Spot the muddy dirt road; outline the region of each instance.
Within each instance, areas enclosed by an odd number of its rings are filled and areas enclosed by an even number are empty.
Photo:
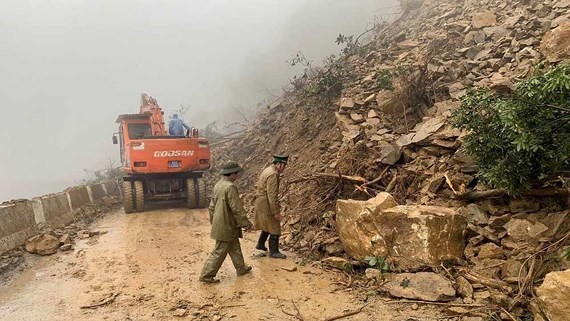
[[[177,319],[202,320],[325,320],[357,309],[368,303],[362,312],[341,320],[434,320],[435,312],[425,307],[415,307],[386,304],[378,297],[350,292],[334,284],[335,273],[326,272],[316,268],[297,264],[294,254],[285,260],[255,258],[254,241],[258,233],[246,233],[242,246],[247,263],[253,266],[253,273],[242,277],[236,277],[231,261],[227,259],[218,275],[222,282],[218,284],[201,284],[197,279],[203,263],[214,243],[209,237],[209,225],[207,210],[154,209],[141,214],[126,215],[121,211],[114,212],[93,224],[93,228],[107,233],[76,243],[74,251],[41,258],[31,267],[8,283],[0,286],[0,321],[33,320],[173,320]],[[297,267],[292,273],[284,268]],[[81,308],[89,305],[101,305],[90,308]]]

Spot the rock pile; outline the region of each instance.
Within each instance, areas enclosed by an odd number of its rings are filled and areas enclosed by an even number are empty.
[[[336,99],[310,94],[298,88],[288,93],[262,113],[242,136],[216,146],[213,152],[216,165],[233,158],[245,167],[241,191],[251,190],[262,168],[267,165],[273,152],[291,153],[290,165],[283,179],[284,241],[292,249],[318,257],[351,256],[360,260],[367,256],[388,257],[396,270],[416,270],[421,267],[442,273],[442,265],[454,275],[445,275],[453,283],[462,303],[489,302],[503,307],[516,316],[528,315],[528,298],[533,292],[534,282],[543,278],[547,272],[569,268],[561,257],[568,243],[569,221],[565,199],[547,197],[510,199],[478,182],[475,162],[460,149],[464,133],[449,125],[450,114],[460,105],[459,99],[468,88],[487,87],[504,94],[511,92],[516,82],[531,75],[535,66],[544,60],[555,63],[569,58],[570,4],[567,0],[528,1],[496,0],[471,1],[425,0],[405,8],[401,17],[376,33],[371,42],[338,61],[348,76],[342,78],[342,89]],[[419,245],[415,248],[420,258],[407,252],[406,240]],[[378,195],[391,206],[384,207],[368,200]],[[446,258],[455,258],[458,265],[451,270]],[[249,206],[253,205],[253,195],[247,194],[244,201]],[[458,242],[442,241],[443,236],[447,237]],[[325,77],[331,73],[323,72],[315,77]],[[304,86],[311,86],[313,80],[309,79]],[[440,243],[454,246],[436,247]]]

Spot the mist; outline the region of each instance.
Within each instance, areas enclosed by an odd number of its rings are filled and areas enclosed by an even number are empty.
[[[84,169],[103,169],[110,161],[118,164],[118,147],[111,144],[111,135],[117,131],[116,119],[119,114],[138,112],[140,93],[145,92],[155,97],[168,116],[181,105],[191,106],[184,118],[188,124],[199,127],[213,121],[232,122],[238,110],[249,115],[254,112],[257,102],[278,92],[298,70],[285,63],[300,51],[317,64],[325,57],[341,49],[333,42],[338,34],[359,34],[377,18],[389,19],[396,10],[396,0],[316,0],[312,1],[240,0],[183,1],[117,0],[82,1],[78,0],[3,0],[0,9],[0,38],[2,46],[0,65],[0,95],[3,120],[0,129],[0,201],[16,198],[27,198],[61,190],[76,183],[85,177]]]

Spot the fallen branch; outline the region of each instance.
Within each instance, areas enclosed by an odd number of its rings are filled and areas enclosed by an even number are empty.
[[[392,178],[387,187],[386,190],[387,193],[390,193],[394,188],[395,187],[398,176],[396,172]]]
[[[377,178],[373,180],[363,184],[362,186],[366,186],[374,184],[383,179],[384,176],[390,167],[388,165]]]
[[[362,311],[368,304],[363,305],[363,306],[356,310],[345,313],[341,315],[328,318],[323,321],[332,321],[337,320],[361,313]]]
[[[227,138],[223,139],[223,140],[212,143],[209,144],[209,147],[213,147],[217,145],[223,144],[224,143],[229,142],[233,140],[242,138],[244,136],[237,136],[239,137]]]
[[[486,286],[504,291],[505,292],[509,293],[513,291],[513,288],[506,282],[482,276],[474,272],[468,271],[464,271],[462,274],[466,279],[475,283],[479,283]]]
[[[247,306],[247,304],[231,304],[227,305],[223,305],[219,306],[221,308],[225,308],[240,307]]]
[[[281,298],[277,297],[278,301],[278,305],[280,306],[282,312],[285,314],[293,317],[300,321],[305,321],[305,320],[302,316],[298,308],[295,303],[296,302],[291,302],[296,312],[296,314],[291,313],[286,311],[281,303],[280,299]]]
[[[570,232],[567,232],[565,235],[555,242],[544,247],[533,254],[526,259],[521,266],[518,273],[519,283],[519,290],[515,298],[515,302],[519,302],[524,295],[524,292],[527,287],[531,287],[534,283],[534,279],[536,275],[533,274],[535,259],[539,254],[551,251],[555,251],[563,245],[564,245],[566,240],[570,238]],[[520,281],[522,279],[523,269],[529,262],[531,262],[526,276],[523,282]]]
[[[112,293],[107,297],[101,300],[100,301],[100,302],[89,305],[80,306],[81,309],[91,309],[99,307],[112,303],[115,299],[121,292],[116,292],[118,293]]]
[[[504,196],[508,194],[506,190],[500,189],[492,189],[494,190],[480,191],[474,191],[456,195],[458,198],[469,201],[475,201],[488,198],[493,198],[500,197]],[[548,189],[532,189],[522,193],[523,196],[546,197],[568,197],[570,192],[566,189],[554,188],[550,188]]]
[[[366,183],[369,181],[359,176],[351,176],[338,174],[322,173],[315,173],[312,175],[319,177],[338,178],[351,181],[353,182],[362,183]]]
[[[479,304],[464,304],[460,303],[442,302],[436,302],[420,300],[397,300],[395,301],[388,301],[384,302],[387,304],[408,303],[426,304],[431,305],[445,306],[460,307],[487,307],[487,305]]]

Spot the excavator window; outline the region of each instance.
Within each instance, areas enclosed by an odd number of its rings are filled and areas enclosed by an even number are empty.
[[[130,139],[140,139],[144,137],[151,136],[151,126],[148,124],[128,124],[128,134]]]

